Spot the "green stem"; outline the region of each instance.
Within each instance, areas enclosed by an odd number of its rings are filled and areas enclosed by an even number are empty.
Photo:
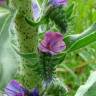
[[[33,53],[33,52],[37,53],[38,37],[37,33],[38,31],[37,29],[39,28],[35,27],[34,27],[30,25],[26,22],[25,17],[30,18],[32,18],[32,4],[31,6],[32,0],[10,0],[11,3],[14,8],[18,9],[17,13],[16,14],[14,22],[15,24],[15,28],[16,32],[15,33],[17,37],[18,48],[20,49],[20,52],[27,53],[31,53],[29,52]],[[35,71],[32,70],[34,69],[33,66],[34,64],[29,62],[24,58],[20,57],[20,67],[18,71],[18,79],[24,86],[25,87],[31,89],[31,88],[39,86],[41,82],[39,81],[41,81],[39,75],[37,75]],[[29,67],[30,66],[32,67]]]

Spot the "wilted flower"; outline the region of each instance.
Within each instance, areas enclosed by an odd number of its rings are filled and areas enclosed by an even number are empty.
[[[66,5],[67,4],[67,0],[50,0],[50,3],[56,6],[61,5]]]
[[[59,53],[65,49],[66,47],[66,46],[63,40],[63,35],[61,33],[57,32],[47,32],[46,31],[45,36],[40,45],[39,44],[39,49],[41,52],[48,53],[52,55],[55,55]]]
[[[19,83],[15,80],[12,80],[7,86],[5,89],[5,93],[9,96],[39,96],[39,93],[37,88],[34,88],[31,93],[30,91],[29,91],[25,88]]]

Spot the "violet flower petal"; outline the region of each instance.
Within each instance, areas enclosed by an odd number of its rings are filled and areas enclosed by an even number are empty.
[[[37,0],[33,0],[35,1],[32,1],[32,5],[33,13],[33,17],[36,21],[40,16],[40,8],[38,3]]]
[[[50,3],[55,6],[61,5],[65,5],[64,6],[67,4],[67,0],[50,0]]]
[[[27,90],[20,85],[16,80],[12,80],[7,86],[5,89],[5,93],[9,96],[24,96],[24,95]]]
[[[56,44],[56,46],[55,44],[52,50],[57,53],[60,52],[62,52],[66,47],[65,43],[62,41],[58,41]]]
[[[63,39],[63,37],[61,33],[57,32],[53,33],[55,32],[46,32],[45,34],[45,38],[47,41],[54,38],[54,39],[58,41],[58,39]],[[50,38],[49,39],[49,37],[50,37]]]

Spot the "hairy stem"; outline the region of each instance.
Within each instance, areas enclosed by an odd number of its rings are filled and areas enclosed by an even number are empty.
[[[32,18],[32,4],[31,6],[32,0],[10,0],[11,6],[15,8],[16,8],[17,11],[14,22],[15,24],[15,28],[16,32],[15,33],[17,37],[18,49],[19,47],[20,52],[27,53],[33,52],[37,53],[37,46],[38,40],[37,36],[38,38],[37,31],[38,33],[37,27],[34,27],[30,25],[26,22],[25,17],[30,18]],[[38,81],[41,81],[39,75],[38,76],[34,70],[33,64],[34,65],[31,61],[31,63],[27,60],[24,58],[20,57],[20,67],[18,71],[18,79],[25,87],[30,89],[34,87],[40,86],[40,82]]]

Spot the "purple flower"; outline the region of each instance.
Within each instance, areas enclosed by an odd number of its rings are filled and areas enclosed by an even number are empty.
[[[29,91],[25,88],[19,83],[15,80],[12,80],[7,86],[5,89],[5,93],[9,96],[39,96],[39,92],[37,88],[34,88],[31,93],[30,91]]]
[[[3,5],[5,2],[5,0],[0,0],[0,5]]]
[[[63,35],[61,33],[57,32],[47,32],[46,31],[45,36],[40,45],[39,44],[39,49],[41,52],[48,53],[52,55],[55,55],[59,53],[65,49],[66,47],[66,46],[63,40]]]
[[[33,16],[36,21],[40,16],[40,8],[38,3],[37,0],[35,0],[33,1],[32,2]]]
[[[67,0],[50,0],[50,2],[51,4],[56,6],[61,5],[66,5],[67,4]]]

